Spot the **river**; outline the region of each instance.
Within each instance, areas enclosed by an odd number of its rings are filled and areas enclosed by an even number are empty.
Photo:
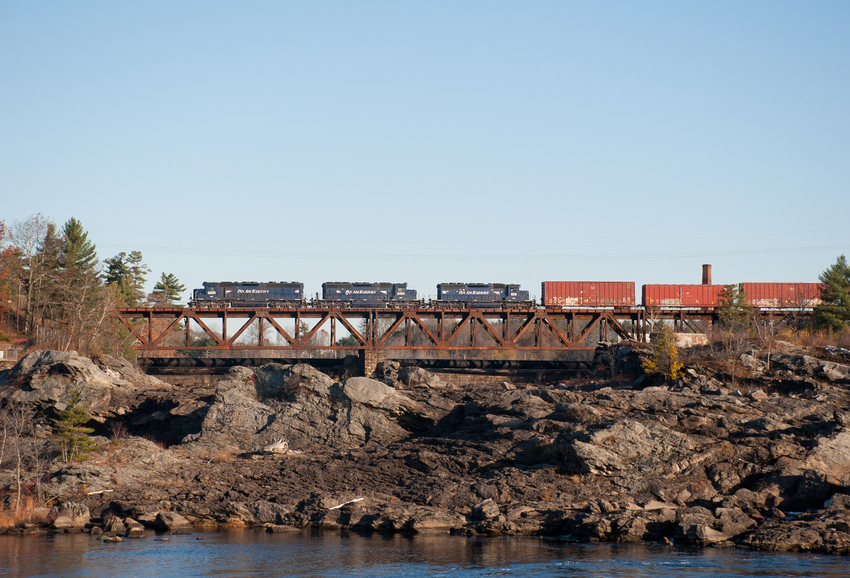
[[[114,578],[118,576],[149,577],[264,577],[282,576],[305,577],[394,577],[563,576],[680,578],[732,577],[795,577],[846,578],[850,573],[850,559],[839,556],[765,553],[728,549],[681,549],[669,546],[572,544],[558,539],[522,538],[467,538],[438,535],[369,535],[304,532],[269,534],[256,529],[236,532],[207,532],[140,539],[110,545],[84,534],[40,536],[0,536],[0,575],[5,578],[58,577]]]

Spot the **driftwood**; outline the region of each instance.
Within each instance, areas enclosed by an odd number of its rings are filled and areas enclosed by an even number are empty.
[[[289,446],[288,441],[282,438],[271,444],[264,447],[263,450],[264,452],[273,453],[287,453]]]
[[[342,503],[327,509],[332,510],[338,509],[346,505],[364,500],[364,498],[360,497],[362,498],[356,498]]]
[[[298,454],[302,452],[298,451],[289,449],[289,445],[287,440],[282,438],[277,441],[271,444],[264,447],[262,451],[268,453],[285,454],[289,455],[292,454]]]

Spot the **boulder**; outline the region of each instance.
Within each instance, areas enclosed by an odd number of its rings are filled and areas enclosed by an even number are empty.
[[[580,441],[573,441],[567,448],[566,457],[567,469],[592,474],[606,475],[623,470],[625,466],[616,454],[604,448],[593,444]]]
[[[818,440],[817,446],[806,460],[805,465],[819,473],[836,478],[844,485],[850,484],[850,431],[845,430],[832,437],[823,437]]]
[[[123,521],[126,528],[125,537],[135,539],[143,538],[146,536],[145,532],[144,525],[137,521],[131,518],[127,518]]]
[[[125,533],[127,529],[124,524],[118,516],[108,516],[105,520],[103,525],[103,529],[105,533],[117,535],[121,535]]]
[[[51,509],[48,515],[48,519],[54,528],[61,529],[73,528],[78,529],[85,527],[90,521],[91,517],[89,509],[86,505],[73,502],[64,502]]]
[[[819,376],[820,376],[831,382],[850,382],[850,366],[831,362],[824,362],[817,372]]]
[[[400,370],[398,378],[400,382],[410,387],[423,386],[434,388],[443,388],[447,385],[437,376],[420,367],[406,367]]]
[[[500,515],[500,510],[497,504],[492,499],[488,498],[474,505],[471,511],[471,518],[474,520],[483,520],[494,519]]]
[[[640,423],[631,419],[624,419],[591,435],[587,442],[576,440],[567,443],[566,454],[568,465],[581,472],[601,474],[609,474],[625,470],[635,470],[639,473],[657,475],[664,473],[677,473],[695,461],[694,451],[698,445],[687,436],[655,423]]]
[[[405,527],[405,530],[417,533],[447,533],[464,525],[465,521],[461,516],[450,512],[439,510],[433,511],[415,515],[409,519]]]
[[[173,391],[173,386],[141,372],[127,361],[105,356],[96,363],[74,351],[35,351],[28,354],[4,376],[0,373],[0,386],[3,382],[20,386],[16,388],[0,388],[0,400],[6,398],[25,403],[62,410],[66,408],[75,392],[79,392],[79,402],[85,406],[88,413],[102,423],[107,418],[125,414],[131,401],[142,392],[152,390]]]
[[[377,363],[374,373],[375,377],[386,382],[391,383],[399,381],[399,374],[401,369],[401,365],[399,362],[391,360],[386,360]]]
[[[155,526],[158,530],[166,531],[172,533],[187,533],[192,531],[192,524],[184,517],[176,512],[167,511],[163,512],[159,512],[156,517]]]
[[[8,380],[22,385],[21,389],[14,390],[8,389],[3,392],[16,401],[32,404],[55,406],[60,410],[66,408],[74,392],[80,392],[80,401],[92,415],[111,415],[110,411],[113,392],[120,387],[133,387],[128,381],[106,373],[89,359],[80,355],[74,351],[34,351],[24,357],[8,374]]]

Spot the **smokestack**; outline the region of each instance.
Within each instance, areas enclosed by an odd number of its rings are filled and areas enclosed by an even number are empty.
[[[712,283],[711,278],[711,264],[702,264],[702,284],[706,285],[710,285]]]

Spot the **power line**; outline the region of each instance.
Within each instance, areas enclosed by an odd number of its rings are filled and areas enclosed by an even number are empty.
[[[713,257],[799,253],[850,249],[848,245],[830,245],[727,249],[696,251],[663,251],[626,253],[518,254],[384,254],[307,252],[263,250],[248,250],[221,248],[199,248],[148,246],[134,246],[111,244],[100,244],[98,248],[109,248],[113,250],[138,250],[144,253],[154,253],[180,255],[206,255],[220,257],[280,259],[296,259],[334,261],[398,261],[431,262],[550,262],[589,261],[599,260],[604,261],[646,259],[708,258]]]

